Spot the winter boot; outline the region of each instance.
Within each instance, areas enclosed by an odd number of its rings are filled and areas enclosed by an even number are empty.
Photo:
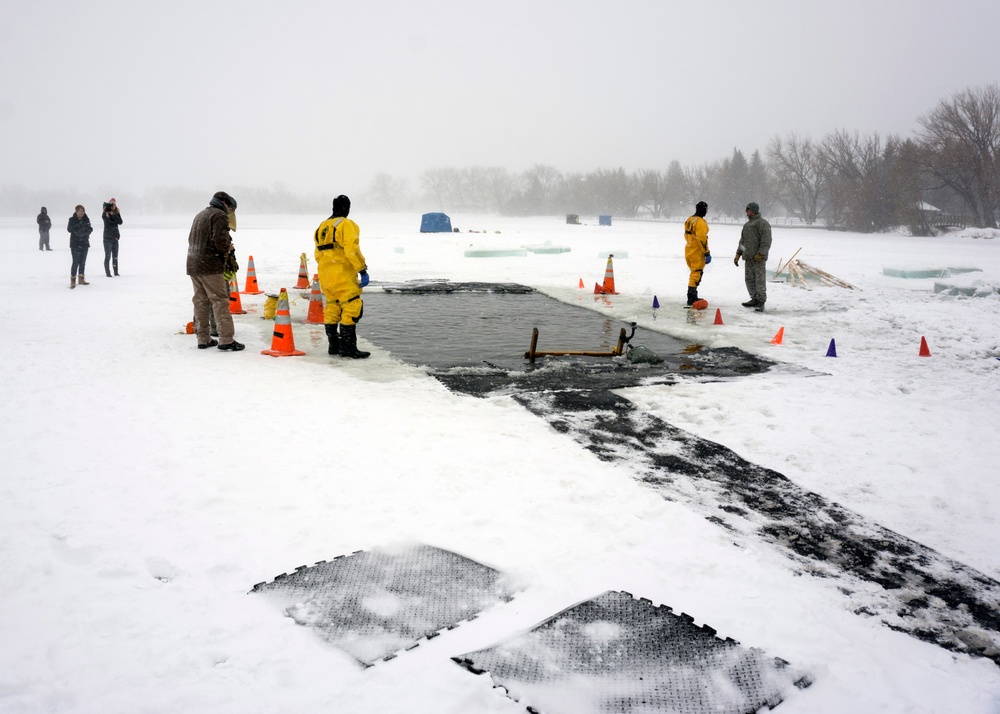
[[[329,341],[328,354],[334,356],[340,355],[341,342],[337,324],[325,324],[325,331]]]
[[[687,292],[687,306],[690,307],[698,300],[697,289],[696,287],[688,287]]]
[[[111,271],[106,269],[106,277],[112,277]]]
[[[749,300],[749,301],[741,303],[742,306],[748,308],[753,308],[757,307],[758,303],[755,299],[754,299]]]
[[[118,270],[118,263],[117,259],[114,259],[113,262],[112,266],[113,270],[113,275],[116,276],[120,276]]]
[[[75,289],[76,285],[76,276],[74,275],[75,276],[71,276],[70,283],[70,289]]]
[[[355,359],[361,359],[370,357],[370,352],[358,350],[357,345],[356,325],[352,325],[340,324],[340,345],[339,352],[341,356],[348,357]]]
[[[85,280],[85,276],[82,272],[78,276],[78,284],[81,285],[89,285],[90,283]]]

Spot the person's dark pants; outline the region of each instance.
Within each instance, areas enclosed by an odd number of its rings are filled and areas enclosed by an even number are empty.
[[[71,277],[85,274],[85,265],[90,246],[71,246],[72,261],[71,272]]]
[[[40,229],[39,250],[51,250],[49,243],[49,229]]]
[[[118,262],[119,238],[104,238],[104,252],[105,250],[104,265],[106,275],[111,276],[111,271],[113,268],[114,274],[118,275]]]

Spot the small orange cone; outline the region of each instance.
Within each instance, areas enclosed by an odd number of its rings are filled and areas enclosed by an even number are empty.
[[[578,288],[580,289],[584,289],[584,283],[581,277],[579,280],[579,284]]]
[[[922,336],[920,345],[919,356],[924,357],[930,357],[931,355],[929,350],[928,345],[924,336]]]
[[[246,311],[242,307],[238,285],[235,280],[229,282],[230,294],[230,314],[246,314]]]
[[[724,325],[721,313],[721,309],[717,308],[714,321],[714,325]]]
[[[252,255],[248,257],[247,275],[245,284],[245,288],[242,294],[248,294],[253,295],[262,294],[262,292],[259,288],[256,275],[253,257]]]
[[[771,344],[780,345],[783,343],[783,336],[784,330],[783,326],[782,326],[771,341]]]
[[[294,287],[294,289],[306,289],[310,288],[310,283],[308,278],[307,261],[306,253],[302,253],[300,257],[300,264],[298,277],[298,281]]]
[[[324,301],[323,296],[318,279],[318,274],[314,274],[309,301],[308,313],[306,319],[306,323],[319,324],[324,324]]]
[[[283,356],[295,356],[304,355],[305,353],[295,349],[292,327],[289,311],[288,295],[286,289],[282,288],[278,298],[278,304],[275,316],[275,321],[271,349],[262,351],[261,354],[278,357]]]

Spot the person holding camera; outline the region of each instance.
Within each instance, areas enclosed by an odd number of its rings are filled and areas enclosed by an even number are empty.
[[[113,267],[114,276],[119,276],[118,267],[118,255],[120,234],[119,227],[123,222],[115,198],[111,198],[109,202],[104,203],[102,216],[104,224],[103,240],[105,253],[104,266],[107,277],[112,277],[111,267]]]

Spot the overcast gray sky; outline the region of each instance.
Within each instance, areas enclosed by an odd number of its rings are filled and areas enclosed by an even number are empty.
[[[913,135],[917,118],[957,91],[1000,81],[1000,0],[687,0],[505,0],[341,1],[181,0],[13,0],[0,27],[0,184],[21,184],[28,188],[108,188],[122,192],[169,185],[213,188],[283,184],[296,191],[359,192],[379,172],[415,177],[426,168],[488,165],[519,171],[539,162],[566,172],[618,167],[665,169],[672,159],[690,166],[724,158],[737,146],[747,154],[790,132],[818,139],[834,129]]]

